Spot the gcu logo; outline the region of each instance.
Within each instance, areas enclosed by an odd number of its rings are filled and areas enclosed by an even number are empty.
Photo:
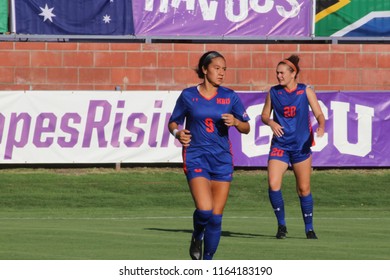
[[[329,133],[333,138],[333,146],[342,154],[364,157],[372,151],[372,137],[373,133],[372,128],[374,113],[374,108],[357,104],[353,107],[355,112],[350,112],[351,103],[336,101],[330,101],[330,108],[333,112],[333,119],[329,121],[329,115],[328,108],[320,101],[319,101],[326,120],[328,121],[327,131],[322,138],[316,138],[316,145],[312,148],[313,152],[318,152],[324,149],[329,143]],[[251,120],[251,132],[247,135],[242,135],[242,152],[249,157],[255,157],[269,154],[269,149],[272,136],[272,132],[270,128],[262,123],[256,116],[262,111],[264,104],[260,104],[249,107],[247,111],[250,116],[253,116]],[[349,139],[349,132],[357,130],[357,140],[353,143]],[[353,113],[357,116],[353,120],[358,129],[348,127],[352,126],[348,119]],[[333,126],[333,131],[328,130]],[[268,142],[264,140],[268,138]],[[265,141],[259,141],[261,139]]]

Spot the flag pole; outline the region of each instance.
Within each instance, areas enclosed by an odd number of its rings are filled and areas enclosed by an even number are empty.
[[[10,12],[10,21],[11,33],[16,33],[16,28],[15,11],[15,0],[11,0],[9,1],[10,7],[9,6]]]

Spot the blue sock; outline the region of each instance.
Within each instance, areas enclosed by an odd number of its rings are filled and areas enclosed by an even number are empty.
[[[193,237],[197,240],[202,240],[203,238],[205,228],[212,216],[212,210],[200,210],[196,209],[193,214],[193,226],[194,230],[193,233]]]
[[[300,201],[303,218],[305,225],[305,232],[308,232],[309,230],[313,230],[313,204],[314,206],[313,199],[311,193],[309,195],[302,197],[300,197]]]
[[[222,230],[222,215],[214,215],[213,213],[212,217],[206,227],[204,239],[204,254],[203,259],[206,260],[212,260],[215,253],[219,244],[220,239]]]
[[[284,202],[281,190],[277,191],[272,191],[270,188],[269,191],[269,198],[279,225],[286,225],[285,219],[285,215]]]

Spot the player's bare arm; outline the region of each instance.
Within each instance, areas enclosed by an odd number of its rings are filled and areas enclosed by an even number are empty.
[[[221,116],[226,126],[233,126],[241,133],[248,134],[250,131],[250,126],[248,122],[242,122],[236,118],[235,118],[233,114],[222,114],[222,116]]]
[[[325,131],[325,118],[323,114],[322,110],[319,104],[317,97],[315,93],[312,89],[308,87],[306,90],[309,103],[315,117],[318,123],[318,128],[317,126],[316,132],[318,137],[322,137],[324,135]]]
[[[261,116],[262,122],[270,127],[273,133],[274,134],[278,137],[280,137],[284,135],[283,127],[271,119],[271,111],[272,109],[270,95],[268,92]]]
[[[178,128],[178,124],[174,122],[171,122],[168,127],[171,134],[177,139],[178,139],[181,144],[186,147],[187,145],[188,147],[191,141],[191,134],[189,130],[185,129],[179,130]]]

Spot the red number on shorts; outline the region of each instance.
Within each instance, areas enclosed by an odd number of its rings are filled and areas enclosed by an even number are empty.
[[[214,132],[214,124],[212,119],[210,118],[206,118],[205,120],[206,130],[209,134],[210,133]]]
[[[282,157],[284,153],[284,150],[276,148],[272,148],[272,150],[270,154],[270,156]]]

